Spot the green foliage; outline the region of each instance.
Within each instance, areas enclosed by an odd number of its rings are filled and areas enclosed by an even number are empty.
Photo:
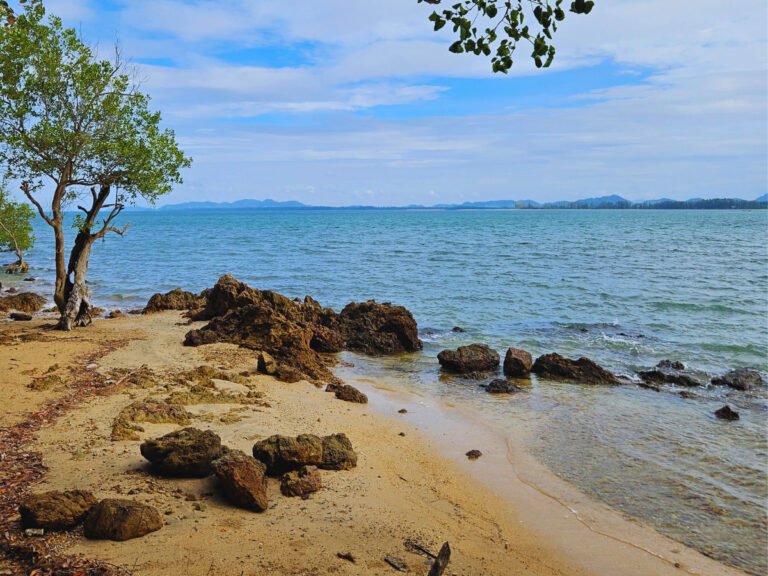
[[[494,72],[508,73],[514,64],[513,57],[519,41],[524,40],[530,43],[532,50],[530,55],[537,67],[549,67],[555,58],[556,49],[552,42],[554,33],[558,30],[558,22],[565,20],[566,12],[562,6],[564,0],[499,0],[462,0],[449,8],[433,12],[429,18],[436,32],[450,23],[458,39],[450,45],[449,50],[454,53],[471,53],[476,55],[491,56],[492,68]],[[573,0],[570,5],[570,12],[577,14],[589,14],[595,5],[593,0]],[[418,0],[418,3],[441,4],[443,0]]]
[[[31,223],[35,213],[30,206],[24,203],[15,202],[10,199],[4,189],[0,186],[0,251],[14,251],[21,259],[21,254],[32,247],[35,241]]]

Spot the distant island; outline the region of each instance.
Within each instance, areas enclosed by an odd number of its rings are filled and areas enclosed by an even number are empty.
[[[561,201],[542,203],[531,200],[498,200],[471,202],[466,202],[459,204],[439,204],[430,206],[414,204],[405,206],[380,207],[367,205],[355,205],[339,207],[318,206],[305,204],[298,201],[277,201],[270,199],[261,200],[245,199],[232,202],[188,202],[163,206],[159,210],[210,210],[243,209],[302,209],[323,210],[340,209],[391,210],[414,209],[428,210],[497,209],[768,209],[768,193],[753,200],[745,200],[737,198],[719,198],[711,199],[693,198],[685,201],[681,201],[665,198],[634,202],[617,195],[613,195],[569,201]]]

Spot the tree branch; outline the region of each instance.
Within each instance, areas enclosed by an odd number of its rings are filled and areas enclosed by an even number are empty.
[[[49,226],[54,227],[53,220],[47,216],[41,204],[33,197],[29,184],[25,182],[26,183],[22,183],[21,188],[25,195],[30,201],[37,209],[40,215]]]

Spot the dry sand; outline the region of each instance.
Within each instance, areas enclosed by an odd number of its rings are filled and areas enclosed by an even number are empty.
[[[440,405],[433,400],[379,388],[373,383],[354,383],[370,395],[369,405],[348,404],[307,383],[285,384],[264,376],[251,376],[239,383],[217,379],[217,387],[234,393],[252,391],[263,393],[263,405],[225,404],[186,406],[196,416],[192,426],[217,431],[225,444],[248,452],[256,440],[274,435],[347,433],[359,455],[358,467],[348,472],[322,471],[324,489],[305,500],[280,496],[277,481],[269,483],[270,509],[260,514],[234,508],[218,496],[213,480],[180,480],[153,477],[139,453],[139,441],[110,441],[112,422],[123,407],[138,399],[167,397],[170,388],[126,387],[116,394],[93,397],[41,430],[31,449],[41,452],[49,473],[33,491],[76,488],[92,490],[98,497],[124,497],[155,505],[165,516],[165,528],[143,538],[121,543],[75,540],[68,551],[127,566],[137,575],[254,575],[397,574],[383,560],[388,554],[404,560],[412,574],[428,574],[430,561],[422,554],[407,550],[403,542],[409,538],[436,552],[448,540],[454,552],[446,575],[588,575],[741,574],[594,503],[531,459],[517,444],[500,437],[468,413]],[[23,328],[0,324],[0,417],[4,426],[18,421],[58,394],[66,393],[67,370],[74,365],[82,373],[88,354],[100,347],[116,348],[89,369],[107,376],[146,365],[154,371],[161,387],[177,372],[205,364],[237,373],[253,368],[252,353],[226,344],[185,349],[180,343],[189,327],[173,312],[145,317],[98,321],[94,327],[65,334],[40,329],[40,321]],[[57,363],[66,384],[41,392],[29,390],[27,386]],[[175,430],[173,424],[142,424],[142,439]],[[485,455],[474,463],[462,457],[468,446],[480,448]],[[352,553],[355,563],[337,557],[337,553]]]

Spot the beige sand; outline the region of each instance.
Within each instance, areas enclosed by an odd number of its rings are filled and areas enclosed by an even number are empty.
[[[282,497],[275,481],[270,486],[271,508],[260,515],[231,507],[217,495],[213,480],[173,480],[152,477],[138,451],[139,442],[111,442],[110,432],[113,419],[131,400],[163,396],[168,390],[128,388],[119,394],[94,398],[42,431],[33,449],[41,451],[50,472],[36,490],[74,488],[91,489],[100,497],[128,497],[157,506],[166,516],[166,527],[144,538],[122,543],[77,540],[71,551],[131,567],[136,575],[397,574],[383,560],[387,554],[405,560],[411,574],[428,574],[427,557],[404,548],[404,539],[416,540],[435,552],[447,540],[455,551],[446,574],[468,575],[697,574],[740,574],[597,505],[535,463],[516,446],[483,427],[472,415],[437,405],[433,401],[358,383],[372,398],[368,406],[344,403],[306,383],[286,384],[256,375],[246,385],[218,382],[223,389],[260,391],[270,406],[200,405],[186,407],[197,416],[193,425],[215,430],[227,445],[249,451],[255,440],[274,434],[346,432],[360,456],[358,468],[343,472],[323,472],[324,489],[307,500]],[[47,371],[50,364],[81,363],[81,355],[98,344],[130,339],[130,343],[99,360],[97,370],[134,369],[144,364],[159,372],[209,365],[237,372],[254,367],[250,353],[223,344],[190,350],[180,345],[188,328],[174,312],[147,317],[100,321],[96,326],[67,335],[46,333],[43,341],[0,346],[0,366],[13,362],[12,377],[3,372],[3,418],[19,418],[19,412],[38,405],[55,392],[30,392],[24,387],[32,376]],[[144,424],[143,438],[173,431],[174,425]],[[461,456],[468,446],[481,448],[485,456],[471,464]],[[338,558],[336,553],[352,553],[356,563]],[[403,406],[409,410],[404,416],[396,412]]]

